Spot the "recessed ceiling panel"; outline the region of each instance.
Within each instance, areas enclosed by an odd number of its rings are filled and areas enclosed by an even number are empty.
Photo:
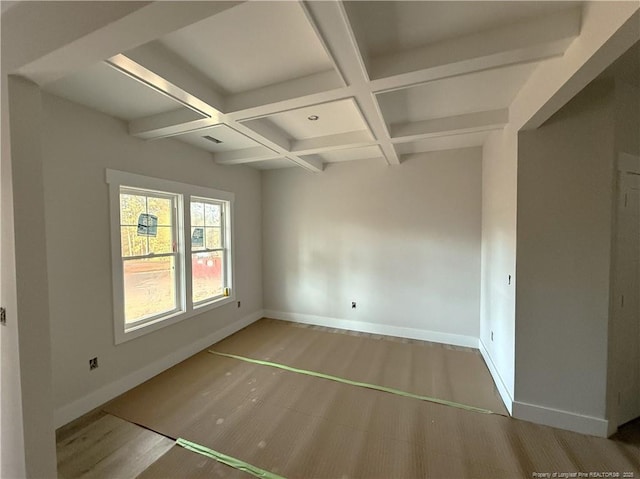
[[[352,1],[344,3],[350,20],[354,25],[354,30],[358,35],[358,42],[370,57],[390,54],[467,35],[478,33],[528,19],[551,14],[578,5],[583,2],[549,1],[383,1],[368,2]]]
[[[384,156],[378,145],[372,145],[372,146],[334,150],[321,153],[317,155],[324,163],[333,163],[359,160],[380,159],[384,159]]]
[[[490,132],[475,132],[473,133],[463,134],[443,137],[431,138],[408,143],[395,144],[394,147],[398,155],[401,156],[425,152],[446,150],[471,147],[478,146],[482,146]]]
[[[244,3],[163,37],[159,41],[167,48],[180,56],[226,92],[232,94],[243,92],[329,70],[334,67],[297,1],[259,1]]]
[[[129,120],[166,112],[186,107],[169,97],[147,86],[104,63],[101,62],[75,74],[45,85],[44,90],[72,101],[86,106],[120,119]]]
[[[193,131],[176,137],[176,138],[193,145],[212,152],[219,152],[244,149],[252,148],[262,146],[250,138],[224,124],[220,124],[209,128]]]
[[[367,126],[353,98],[346,99],[297,109],[276,114],[265,118],[291,139],[302,140],[327,136],[350,132],[368,130]]]
[[[538,64],[524,64],[439,80],[412,87],[385,93],[378,94],[377,98],[385,120],[388,125],[412,122],[508,107]]]

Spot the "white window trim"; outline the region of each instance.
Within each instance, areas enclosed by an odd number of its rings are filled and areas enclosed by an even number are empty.
[[[218,251],[222,250],[227,256],[224,262],[224,278],[226,278],[228,283],[233,281],[233,267],[230,267],[228,260],[228,254],[229,248],[233,254],[233,248],[231,244],[233,236],[230,231],[227,224],[229,220],[229,209],[225,207],[222,211],[223,213],[222,218],[223,218],[221,231],[222,231],[222,247]],[[192,309],[199,310],[226,297],[220,296],[205,299],[198,302],[193,302],[192,282],[193,276],[191,273],[191,287],[190,296]],[[192,196],[189,200],[189,209],[184,211],[190,211],[191,200],[193,199],[197,202],[215,204],[222,204],[226,202],[225,200]],[[195,254],[208,252],[216,250],[190,250],[191,257]],[[190,233],[193,227],[189,222],[189,227],[184,229]]]
[[[201,314],[218,307],[235,301],[235,241],[233,216],[235,195],[230,192],[120,171],[106,169],[106,181],[109,185],[109,194],[111,237],[114,333],[115,344],[119,344]],[[125,328],[123,263],[121,257],[120,218],[120,186],[174,193],[183,196],[177,205],[184,212],[178,215],[177,233],[182,243],[181,277],[182,281],[180,288],[184,292],[182,298],[178,298],[183,310],[136,326]],[[226,216],[230,253],[228,258],[231,290],[230,295],[210,302],[193,307],[192,299],[190,201],[192,196],[196,197],[216,199],[229,202],[229,210]]]

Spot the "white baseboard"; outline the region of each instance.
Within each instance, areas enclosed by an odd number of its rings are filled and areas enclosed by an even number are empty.
[[[514,401],[513,406],[513,417],[535,423],[572,431],[579,433],[606,438],[608,434],[608,421],[604,419],[583,415],[572,412],[561,410],[525,403],[518,401]]]
[[[512,414],[513,408],[513,399],[506,386],[503,379],[494,363],[490,353],[480,338],[479,343],[479,349],[484,360],[488,368],[504,404],[509,413]]]
[[[399,337],[409,338],[478,349],[478,338],[470,336],[439,332],[419,329],[342,319],[295,313],[284,312],[269,310],[264,310],[265,317],[274,319],[283,320],[332,328],[342,329]]]
[[[260,319],[264,316],[263,311],[259,310],[239,320],[164,357],[124,377],[106,385],[75,401],[59,408],[54,411],[54,424],[56,429],[64,425],[138,385],[197,353],[207,347],[225,338]]]

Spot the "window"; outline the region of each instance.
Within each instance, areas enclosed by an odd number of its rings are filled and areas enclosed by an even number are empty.
[[[195,305],[210,301],[225,295],[226,275],[226,265],[227,247],[226,228],[224,227],[225,203],[209,199],[191,197],[191,235],[192,257],[192,300]]]
[[[178,276],[179,254],[176,227],[176,219],[178,195],[121,187],[120,192],[120,243],[123,274],[124,304],[124,321],[126,325],[138,325],[179,310],[180,285]]]
[[[232,230],[231,224],[233,197],[231,193],[111,170],[107,170],[107,179],[110,189],[115,341],[120,343],[235,300],[232,280],[233,265]]]

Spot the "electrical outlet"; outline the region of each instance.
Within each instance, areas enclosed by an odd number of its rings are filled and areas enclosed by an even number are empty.
[[[491,339],[492,343],[494,339],[494,334],[492,330],[491,332]]]
[[[6,326],[6,308],[4,307],[0,307],[0,324]]]
[[[240,308],[241,306],[241,301],[237,301],[237,307]]]
[[[351,306],[352,309],[356,309],[356,302],[354,301],[352,301]]]
[[[98,359],[99,358],[95,357],[89,360],[89,369],[92,370],[97,369],[98,367]]]

